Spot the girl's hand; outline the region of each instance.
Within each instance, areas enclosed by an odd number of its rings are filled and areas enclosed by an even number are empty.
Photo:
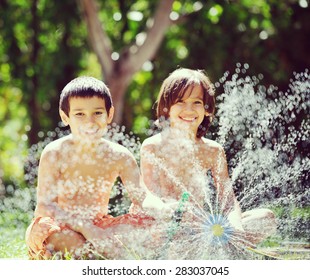
[[[147,215],[149,215],[155,218],[165,219],[167,217],[166,216],[171,218],[172,214],[174,210],[171,206],[171,204],[165,203],[158,197],[152,194],[153,193],[148,193],[148,194],[142,204],[142,208],[141,210]]]

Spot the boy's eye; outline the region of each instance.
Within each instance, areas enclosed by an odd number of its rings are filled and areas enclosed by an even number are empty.
[[[95,112],[95,115],[102,115],[104,113],[100,111],[97,112]]]
[[[74,114],[79,117],[84,116],[84,113],[79,112],[79,113]]]

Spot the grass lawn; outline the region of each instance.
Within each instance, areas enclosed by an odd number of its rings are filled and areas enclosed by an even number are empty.
[[[16,211],[4,212],[0,212],[0,259],[23,259],[27,260],[28,258],[27,250],[24,237],[27,226],[29,225],[32,218],[32,213],[28,212],[23,213],[15,210]],[[273,238],[265,240],[260,247],[262,249],[268,248],[276,251],[281,253],[281,258],[286,259],[310,259],[310,248],[306,250],[303,254],[295,254],[294,251],[287,250],[282,244],[283,239],[278,236]],[[309,209],[305,212],[308,213]]]
[[[31,219],[31,213],[22,213],[18,211],[13,211],[9,212],[1,212],[0,215],[0,259],[8,258],[13,259],[28,259],[27,250],[26,251],[25,237],[24,239],[26,229]]]
[[[0,259],[28,259],[28,258],[25,241],[24,239],[25,229],[23,228],[18,229],[6,228],[1,228],[0,233]]]

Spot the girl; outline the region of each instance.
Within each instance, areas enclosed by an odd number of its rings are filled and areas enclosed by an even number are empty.
[[[242,233],[242,238],[253,245],[275,232],[275,216],[269,209],[257,209],[241,213],[240,207],[235,197],[229,177],[225,153],[221,145],[204,137],[211,123],[215,109],[214,89],[209,79],[202,71],[181,68],[174,71],[163,81],[157,101],[157,124],[163,131],[146,139],[143,143],[141,149],[141,170],[143,179],[147,187],[163,200],[171,205],[176,209],[183,192],[188,192],[190,196],[188,205],[192,205],[192,211],[188,208],[182,219],[193,225],[202,218],[197,215],[192,215],[196,209],[204,210],[208,212],[226,217],[235,232]],[[213,191],[207,175],[210,170],[214,183]]]

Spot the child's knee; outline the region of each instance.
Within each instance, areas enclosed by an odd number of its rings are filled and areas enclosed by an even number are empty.
[[[273,211],[268,209],[266,209],[264,214],[264,218],[271,221],[275,221],[276,219],[276,217]]]
[[[67,229],[64,230],[60,232],[54,233],[51,235],[46,239],[47,247],[51,250],[56,251],[60,251],[64,252],[67,251],[71,251],[84,245],[85,241],[86,241],[84,237],[80,234],[74,231]]]
[[[276,232],[277,227],[277,223],[276,216],[273,211],[272,211],[268,209],[266,212],[265,216],[265,220],[266,219],[270,229],[272,235],[273,234]]]

